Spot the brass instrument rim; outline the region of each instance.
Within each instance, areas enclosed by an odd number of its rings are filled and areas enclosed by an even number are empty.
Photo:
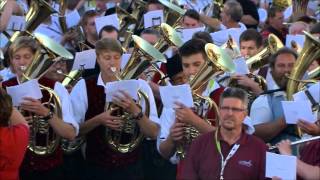
[[[210,43],[207,43],[205,46],[205,51],[209,60],[213,63],[221,70],[225,72],[229,72],[231,73],[235,72],[235,65],[233,61],[229,55],[222,49],[214,44]],[[212,56],[212,52],[215,55],[222,56],[220,57],[216,57]],[[217,61],[220,60],[222,61]]]
[[[183,42],[176,30],[168,24],[166,23],[161,23],[160,28],[161,31],[165,39],[169,40],[174,46],[181,47],[183,44]]]
[[[186,10],[181,8],[178,6],[168,1],[164,0],[159,0],[159,2],[168,8],[176,12],[178,12],[182,17],[186,12]]]

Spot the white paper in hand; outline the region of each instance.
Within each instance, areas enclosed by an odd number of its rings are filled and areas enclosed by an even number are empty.
[[[33,79],[21,84],[15,86],[7,87],[7,92],[12,98],[13,106],[17,107],[18,106],[24,101],[23,98],[28,97],[30,97],[36,99],[41,99],[42,97],[42,93],[39,86],[38,81],[35,79]]]
[[[295,156],[283,155],[276,154],[274,153],[266,152],[266,177],[273,178],[271,177],[276,176],[284,180],[295,180],[296,178],[296,166],[297,166],[296,162],[296,158]]]
[[[308,90],[313,98],[317,103],[320,103],[320,82],[318,82],[314,84],[308,88]],[[308,97],[306,95],[304,90],[298,92],[293,95],[294,100],[297,101],[302,100],[309,101]]]
[[[247,66],[246,61],[243,57],[241,57],[234,60],[234,61],[236,69],[236,74],[243,75],[249,74],[248,64]]]
[[[120,27],[119,22],[119,20],[117,14],[111,14],[113,15],[104,16],[96,18],[95,20],[97,33],[99,33],[102,28],[107,25],[111,25],[118,29],[118,31]]]
[[[7,30],[16,31],[20,31],[25,30],[26,21],[24,16],[16,16],[12,15],[9,20],[7,27]]]
[[[292,35],[293,34],[289,34],[287,35],[286,36],[286,47],[291,48],[292,48],[291,42],[293,41],[296,42],[299,47],[303,47],[304,46],[305,36],[300,34]]]
[[[84,69],[94,69],[96,64],[96,56],[95,49],[89,49],[91,50],[86,50],[81,52],[77,52],[75,56],[75,59],[73,65],[72,70],[77,70],[82,68],[80,67],[84,67]]]
[[[185,42],[191,39],[192,39],[193,34],[197,32],[204,31],[205,29],[205,27],[198,27],[198,28],[182,29],[182,38],[183,42]]]
[[[144,14],[144,27],[147,28],[160,25],[163,21],[164,23],[163,10],[156,10],[154,11],[150,11]]]
[[[171,86],[160,86],[160,91],[161,99],[163,103],[164,107],[169,108],[176,108],[175,102],[179,102],[183,104],[187,107],[193,107],[193,100],[190,85],[188,84],[183,84],[185,85]]]
[[[74,26],[78,25],[78,22],[79,24],[81,18],[80,15],[77,10],[75,10],[71,12],[66,15],[66,20],[67,28],[70,28]]]
[[[285,119],[287,124],[297,124],[297,121],[300,119],[313,123],[316,121],[315,117],[312,112],[311,105],[312,104],[308,101],[282,101],[282,106],[284,113]]]
[[[121,95],[120,91],[123,91],[129,94],[133,99],[138,100],[138,90],[140,89],[140,85],[138,80],[124,80],[120,81],[116,81],[107,83],[105,89],[106,97],[106,101],[108,102],[112,102],[112,99],[114,95]]]

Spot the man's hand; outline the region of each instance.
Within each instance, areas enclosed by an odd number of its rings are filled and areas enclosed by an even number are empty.
[[[40,116],[47,116],[50,111],[50,110],[43,105],[40,100],[34,99],[35,98],[25,97],[23,102],[21,104],[21,109],[27,111],[34,113]]]
[[[184,136],[184,130],[186,126],[186,124],[184,123],[178,122],[176,121],[172,126],[170,129],[170,133],[168,137],[170,139],[176,144],[182,140]]]
[[[174,104],[176,104],[178,108],[175,109],[176,119],[177,119],[179,123],[180,122],[192,125],[193,125],[195,121],[196,123],[197,118],[199,118],[192,110],[181,103],[177,102]]]
[[[292,155],[292,151],[290,145],[291,144],[290,140],[282,140],[281,142],[276,145],[280,153],[280,154],[285,155]]]
[[[308,134],[313,135],[315,136],[320,135],[320,129],[319,125],[315,124],[316,123],[311,123],[301,119],[299,119],[299,121],[297,123],[298,127],[304,132]]]
[[[130,96],[130,95],[123,91],[120,91],[119,94],[115,95],[112,100],[112,102],[121,107],[128,112],[134,114],[138,114],[141,110]]]
[[[110,115],[110,111],[106,111],[108,112],[104,112],[98,115],[97,117],[99,121],[99,124],[103,125],[111,129],[119,131],[122,129],[123,123],[123,119],[122,121],[121,117],[118,117]]]

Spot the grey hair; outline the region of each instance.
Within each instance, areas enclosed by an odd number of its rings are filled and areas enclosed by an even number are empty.
[[[221,105],[221,104],[225,98],[235,98],[241,100],[245,106],[244,108],[247,109],[249,100],[248,99],[248,93],[242,89],[240,88],[228,87],[228,89],[227,87],[221,95],[220,98],[220,107]]]
[[[231,16],[231,19],[236,22],[240,22],[241,19],[243,15],[243,11],[242,7],[240,3],[234,0],[229,0],[223,5],[227,6],[226,5],[228,6],[228,11],[226,13]]]

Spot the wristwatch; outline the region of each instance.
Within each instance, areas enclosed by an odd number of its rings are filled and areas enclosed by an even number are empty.
[[[53,112],[49,111],[48,115],[47,115],[43,117],[42,118],[42,119],[47,121],[53,118]]]
[[[142,109],[139,113],[135,114],[133,114],[132,118],[136,120],[138,120],[142,119],[143,115]]]

